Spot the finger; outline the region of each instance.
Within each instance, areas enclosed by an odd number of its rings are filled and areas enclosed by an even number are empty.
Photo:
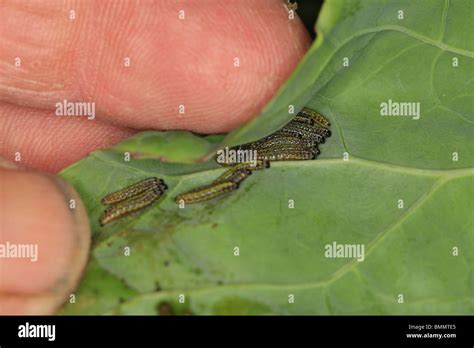
[[[95,102],[96,112],[101,120],[136,129],[186,129],[203,133],[215,133],[228,131],[256,115],[290,74],[309,44],[309,36],[298,18],[290,19],[282,0],[249,0],[219,1],[203,0],[173,1],[61,1],[51,0],[39,2],[5,1],[0,6],[0,100],[54,111],[57,103],[64,100]],[[18,58],[22,61],[20,66],[14,66]],[[70,11],[75,11],[73,20]]]
[[[90,234],[88,218],[84,207],[76,192],[62,180],[50,175],[0,168],[0,314],[49,314],[54,312],[66,299],[76,286],[87,261],[90,243]],[[75,200],[75,208],[70,208],[70,199]]]
[[[50,117],[49,111],[22,107],[0,102],[0,152],[0,156],[21,165],[44,171],[55,172],[75,162],[85,156],[90,152],[96,149],[109,147],[124,138],[131,136],[135,131],[121,127],[112,126],[100,121],[92,122],[82,118],[70,118]]]

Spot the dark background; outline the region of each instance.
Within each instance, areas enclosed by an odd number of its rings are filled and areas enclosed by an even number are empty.
[[[310,33],[313,40],[315,39],[315,33],[314,28],[319,12],[324,1],[322,0],[297,0],[298,8],[296,11],[299,16],[303,22],[305,26]],[[291,2],[295,2],[294,0]]]

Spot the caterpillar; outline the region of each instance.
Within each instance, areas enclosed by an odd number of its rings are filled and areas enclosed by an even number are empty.
[[[268,168],[271,161],[282,161],[311,160],[316,158],[321,153],[317,145],[324,144],[326,139],[331,136],[331,131],[329,130],[330,122],[323,116],[317,112],[310,109],[305,108],[297,114],[295,118],[282,128],[274,133],[254,142],[240,145],[230,148],[237,151],[242,150],[257,151],[257,165],[251,168],[250,163],[239,163],[233,166],[216,179],[209,185],[197,188],[176,197],[176,203],[184,202],[190,204],[205,201],[231,192],[237,189],[243,180],[250,176],[253,170]],[[224,164],[220,163],[224,166],[229,166],[229,164]]]
[[[140,210],[152,204],[155,200],[159,198],[161,194],[161,191],[156,191],[155,189],[151,189],[146,191],[139,196],[135,199],[128,201],[128,200],[112,206],[108,207],[100,219],[100,224],[104,225],[110,222]]]
[[[236,169],[232,168],[227,172],[222,175],[222,178],[220,177],[214,181],[213,180],[213,184],[224,182],[229,181],[227,182],[232,182],[238,184],[239,184],[244,180],[250,175],[252,174],[252,171],[248,169]]]
[[[167,185],[161,179],[155,178],[149,178],[124,188],[124,189],[117,191],[104,197],[101,202],[109,205],[105,210],[99,220],[100,225],[103,226],[113,221],[143,209],[153,203],[159,198],[161,197],[167,188]]]
[[[304,148],[309,147],[313,147],[317,143],[309,139],[304,139],[296,137],[287,136],[280,134],[276,135],[270,136],[256,142],[252,143],[252,148],[258,150],[256,151],[281,146],[298,146]]]
[[[163,190],[162,192],[158,187],[152,187],[141,193],[126,200],[108,206],[105,210],[105,212],[107,212],[111,210],[120,208],[124,206],[136,205],[140,205],[142,203],[141,202],[145,201],[150,197],[154,195],[158,198],[163,194]]]
[[[318,143],[325,144],[325,137],[319,134],[314,127],[308,126],[297,122],[293,123],[289,124],[277,132],[277,134],[285,135],[289,135],[295,137],[312,140]]]
[[[183,203],[192,204],[201,202],[206,201],[219,196],[232,192],[238,188],[239,184],[231,181],[222,181],[224,182],[219,182],[206,186],[195,189],[183,194],[178,195],[175,200],[177,204]]]
[[[255,164],[247,162],[237,164],[223,174],[212,182],[214,183],[226,181],[234,181],[239,183],[249,176],[253,170],[259,170],[269,168],[270,164],[268,161],[262,160],[256,160]]]
[[[294,121],[305,124],[312,126],[316,125],[315,124],[315,122],[313,118],[306,117],[301,115],[302,114],[297,114],[293,120]]]
[[[251,174],[253,170],[259,170],[267,168],[270,166],[269,162],[265,160],[258,160],[254,163],[246,162],[236,164],[216,179],[209,185],[197,188],[176,197],[176,203],[186,203],[191,204],[209,200],[231,192],[237,189],[242,181],[246,179]]]
[[[310,148],[325,143],[326,138],[331,136],[331,132],[328,128],[330,125],[329,121],[320,114],[310,109],[304,108],[295,118],[282,128],[274,133],[262,139],[249,143],[234,147],[235,150],[244,150],[255,149],[259,150],[287,145],[293,145],[301,147],[303,149]]]
[[[147,190],[152,187],[159,187],[163,191],[167,189],[167,187],[162,180],[155,177],[151,178],[148,178],[126,187],[120,190],[107,195],[101,199],[101,204],[114,204],[125,200],[129,198],[137,195]]]
[[[261,159],[271,161],[283,161],[306,160],[310,160],[315,159],[320,152],[318,148],[308,149],[296,148],[284,147],[280,147],[282,148],[272,149],[268,151],[262,151],[258,152],[258,158]]]
[[[309,119],[307,118],[311,119],[318,125],[325,128],[329,128],[331,124],[330,123],[326,118],[319,113],[315,111],[308,108],[304,108],[296,115],[295,120],[300,120],[300,123],[302,118]]]
[[[321,127],[317,125],[310,125],[296,121],[297,120],[291,120],[283,129],[283,130],[288,128],[305,129],[310,129],[308,130],[313,131],[317,134],[321,135],[326,138],[331,136],[331,131],[325,127]]]
[[[236,170],[241,169],[256,170],[260,170],[265,169],[270,167],[270,163],[268,161],[262,160],[257,159],[255,163],[249,162],[244,162],[236,164],[232,169]]]

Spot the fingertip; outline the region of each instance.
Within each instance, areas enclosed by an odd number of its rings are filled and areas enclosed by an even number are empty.
[[[0,262],[2,273],[0,280],[0,314],[43,314],[52,313],[64,300],[77,284],[87,261],[90,243],[90,229],[85,209],[79,197],[73,188],[59,178],[46,174],[0,168],[0,213],[1,232],[0,237]]]
[[[151,117],[148,121],[152,127],[166,129],[185,129],[200,133],[221,133],[230,131],[257,116],[289,77],[311,44],[310,36],[300,19],[296,16],[289,18],[288,12],[280,1],[267,1],[263,2],[241,1],[234,6],[214,5],[212,11],[220,14],[204,22],[199,35],[195,34],[188,40],[195,40],[192,44],[185,40],[180,45],[185,52],[192,52],[187,56],[169,50],[168,54],[175,55],[171,62],[175,67],[169,66],[167,70],[175,73],[166,81],[170,86],[166,102],[161,105],[163,111],[158,119]],[[205,14],[209,14],[211,10],[204,5],[199,8]],[[184,111],[181,115],[177,110],[180,105]],[[181,71],[176,72],[176,67],[183,67]],[[195,19],[189,17],[190,26]],[[160,77],[171,75],[163,72]]]

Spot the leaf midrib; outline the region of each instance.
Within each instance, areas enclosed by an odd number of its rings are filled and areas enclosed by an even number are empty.
[[[375,161],[352,155],[351,154],[349,160],[345,161],[341,158],[336,158],[320,159],[309,161],[292,161],[272,162],[272,167],[301,167],[312,166],[316,167],[324,165],[345,164],[356,164],[377,169],[391,171],[409,175],[417,175],[431,177],[441,176],[452,177],[456,177],[474,174],[474,167],[470,167],[453,169],[426,169],[407,166],[403,166],[379,161]],[[128,167],[133,171],[140,172],[149,175],[153,175],[157,174],[156,172],[148,171],[119,163],[111,160],[100,157],[97,153],[93,153],[92,155],[103,162],[115,166],[124,167]],[[187,177],[200,176],[206,173],[224,170],[222,167],[185,174],[167,175],[163,176],[178,177]]]

